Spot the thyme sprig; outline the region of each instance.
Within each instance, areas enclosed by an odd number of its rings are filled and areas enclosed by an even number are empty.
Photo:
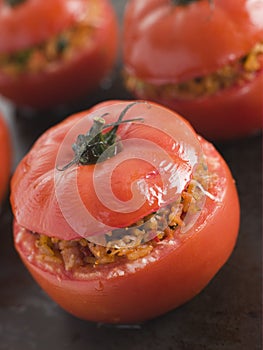
[[[104,113],[102,116],[93,118],[93,124],[89,131],[85,134],[78,135],[76,142],[72,145],[72,149],[75,154],[72,160],[62,168],[57,170],[64,171],[70,167],[75,164],[87,165],[94,164],[104,161],[114,156],[121,151],[122,147],[118,139],[117,131],[120,124],[129,123],[136,121],[143,121],[143,118],[138,118],[123,120],[125,115],[129,109],[139,102],[131,103],[124,108],[116,122],[106,124],[104,117],[110,113]],[[104,132],[103,131],[109,128],[112,128],[108,131]]]

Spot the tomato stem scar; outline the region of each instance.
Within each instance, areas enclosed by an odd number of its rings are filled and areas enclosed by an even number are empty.
[[[94,164],[104,161],[114,156],[120,152],[122,148],[117,135],[117,131],[120,124],[129,123],[136,121],[143,122],[143,118],[138,118],[123,120],[124,117],[129,109],[140,102],[136,101],[127,105],[121,112],[117,121],[112,123],[106,124],[104,117],[110,113],[104,113],[102,116],[93,118],[93,124],[90,129],[86,134],[82,134],[78,135],[76,142],[72,145],[72,149],[75,154],[73,159],[67,164],[62,168],[56,168],[60,171],[63,171],[75,164],[87,165]],[[112,128],[109,131],[103,132],[104,130],[110,128]]]

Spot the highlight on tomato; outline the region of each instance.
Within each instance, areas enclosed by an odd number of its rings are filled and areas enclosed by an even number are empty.
[[[9,132],[8,127],[0,111],[0,150],[1,160],[0,181],[0,205],[3,200],[3,199],[7,192],[8,183],[10,174],[12,157],[11,144],[10,136]]]
[[[171,110],[147,101],[108,101],[72,116],[45,132],[36,142],[17,168],[11,181],[11,202],[14,215],[14,244],[22,260],[34,278],[53,300],[70,313],[80,318],[96,322],[113,323],[131,323],[142,322],[167,312],[188,301],[204,288],[228,259],[235,245],[239,227],[239,202],[234,180],[225,161],[211,144],[196,134],[188,122]]]
[[[112,69],[116,59],[118,42],[118,29],[116,15],[110,0],[0,0],[0,7],[0,93],[18,105],[29,106],[35,108],[49,108],[57,105],[71,103],[86,96],[90,91],[98,86],[101,81]]]
[[[127,89],[139,98],[148,99],[161,103],[175,110],[189,120],[199,133],[210,139],[227,139],[251,134],[262,128],[263,106],[262,96],[263,82],[263,2],[259,0],[238,0],[234,1],[224,0],[151,0],[130,0],[127,5],[124,18],[123,53],[125,82]]]

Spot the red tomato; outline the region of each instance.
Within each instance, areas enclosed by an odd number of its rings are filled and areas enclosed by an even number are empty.
[[[1,202],[7,190],[7,186],[10,173],[11,163],[11,150],[10,139],[8,129],[1,114],[0,115],[0,149],[1,161],[0,182],[0,202]]]
[[[166,312],[187,301],[200,292],[227,260],[233,249],[237,236],[239,224],[239,205],[235,185],[227,165],[212,145],[197,136],[188,123],[177,114],[157,105],[144,102],[117,102],[109,101],[70,118],[43,134],[19,165],[12,179],[11,202],[15,218],[14,229],[15,246],[25,264],[40,286],[62,307],[77,317],[98,322],[119,323],[141,322]],[[173,236],[160,241],[147,256],[132,261],[122,259],[110,264],[90,266],[77,275],[62,268],[54,269],[52,263],[40,263],[37,257],[37,248],[34,242],[34,232],[59,239],[70,240],[83,237],[90,241],[113,228],[126,227],[160,208],[165,207],[179,196],[193,178],[196,167],[204,156],[208,167],[215,180],[210,187],[199,215],[184,234],[182,229]],[[104,116],[106,123],[113,123],[125,108],[126,112],[123,120],[144,118],[136,121],[123,123],[117,131],[122,147],[115,155],[95,164],[68,164],[73,155],[70,146],[78,134],[87,132],[94,117]]]
[[[262,100],[263,82],[263,3],[259,0],[248,1],[242,0],[231,2],[227,0],[202,1],[189,1],[147,0],[142,3],[138,0],[133,0],[128,3],[124,20],[124,43],[123,48],[127,87],[138,97],[151,99],[166,105],[180,113],[189,120],[200,133],[209,138],[220,139],[242,136],[261,128],[262,124],[263,104]],[[248,56],[258,43],[259,52],[256,56],[256,61],[253,55]],[[247,64],[245,70],[243,65],[246,59]],[[190,95],[183,94],[190,91]],[[202,89],[203,93],[196,89]]]
[[[45,108],[73,101],[84,96],[102,80],[112,67],[116,59],[117,47],[117,20],[112,6],[108,0],[93,1],[89,0],[26,0],[15,6],[9,6],[6,0],[0,0],[0,30],[1,34],[0,51],[0,82],[0,93],[20,105],[26,105],[38,108]],[[31,51],[30,62],[28,58],[27,69],[17,68],[17,61],[23,62]],[[5,57],[14,57],[10,67],[11,58],[8,62],[4,61]],[[63,36],[63,43],[59,42]],[[58,50],[64,50],[63,54]]]

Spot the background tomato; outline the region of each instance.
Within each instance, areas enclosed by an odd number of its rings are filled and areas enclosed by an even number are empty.
[[[25,105],[37,108],[46,108],[56,105],[68,103],[85,96],[91,89],[95,88],[110,70],[115,62],[117,51],[117,21],[113,7],[108,0],[95,1],[91,0],[49,0],[45,1],[33,0],[27,0],[16,6],[10,7],[2,0],[0,4],[0,29],[1,33],[0,54],[17,53],[22,50],[30,50],[38,45],[54,38],[62,32],[70,29],[84,20],[88,23],[85,30],[89,27],[90,34],[86,39],[85,44],[76,49],[66,58],[59,58],[44,69],[34,72],[28,71],[12,74],[8,74],[0,67],[0,93],[19,105]],[[80,37],[84,35],[82,30]],[[76,38],[75,43],[80,39]]]
[[[59,148],[65,140],[65,135],[70,132],[85,113],[81,113],[58,125],[43,135],[19,166],[12,180],[12,195],[11,199],[15,217],[19,222],[14,224],[14,234],[16,248],[25,264],[38,283],[55,301],[72,314],[88,320],[111,323],[126,323],[141,322],[166,312],[184,303],[200,292],[227,260],[232,251],[236,241],[239,225],[239,205],[236,189],[230,172],[225,162],[213,146],[204,140],[200,139],[202,150],[207,158],[208,168],[217,179],[209,190],[212,197],[207,197],[202,213],[188,232],[180,234],[176,234],[175,238],[165,240],[158,245],[146,257],[131,261],[124,261],[88,268],[89,273],[82,273],[77,277],[66,270],[53,271],[48,263],[40,266],[33,253],[31,240],[34,239],[29,230],[65,239],[73,238],[68,236],[69,229],[60,217],[61,203],[51,186],[46,191],[46,184],[54,182],[53,171]],[[173,124],[177,124],[178,139],[183,138],[194,144],[198,137],[183,120],[177,117],[166,131],[171,129]],[[132,135],[153,137],[152,142],[160,142],[162,147],[175,149],[174,145],[167,146],[167,142],[162,143],[159,133],[153,128],[145,134],[145,124],[138,124],[134,135],[132,125],[128,130]],[[72,192],[67,192],[69,187],[65,185],[63,193],[66,203],[74,202],[71,208],[71,218],[82,225],[78,209],[75,205]],[[91,182],[88,176],[77,178],[82,184],[79,188],[79,194],[85,203],[85,187],[92,196]],[[130,174],[126,166],[126,175],[122,173],[119,179],[119,193],[123,191],[122,178],[126,178],[131,187]],[[29,186],[28,190],[31,200],[25,199],[25,192],[20,192],[26,182]],[[136,176],[142,176],[140,173],[145,165],[138,159],[135,169],[140,169]],[[115,108],[119,111],[119,106],[110,102],[106,109],[112,112]],[[187,148],[182,141],[179,148],[183,155],[187,154]],[[91,197],[91,205],[99,209],[96,198]],[[159,116],[162,121],[169,112],[165,109],[161,109],[163,114]],[[180,124],[185,124],[187,131],[180,134]],[[69,181],[66,171],[59,181]],[[80,167],[94,172],[94,165]],[[105,170],[113,158],[106,161],[102,166]],[[30,185],[29,179],[40,178],[37,187],[34,179]],[[41,158],[42,167],[37,165],[37,156]],[[37,151],[45,148],[45,157]],[[148,114],[153,119],[153,112],[149,110]],[[74,178],[69,178],[73,188]],[[191,148],[190,155],[198,147]],[[100,115],[105,113],[105,108],[100,111]],[[37,211],[38,223],[34,218]],[[120,131],[125,140],[126,134]],[[69,175],[74,172],[70,168]],[[133,155],[128,153],[130,160]],[[177,158],[178,163],[183,158]],[[20,237],[27,231],[26,236]],[[174,118],[169,115],[170,121]],[[136,113],[134,117],[141,116]],[[130,109],[132,115],[134,110]],[[125,147],[121,153],[126,151]]]
[[[0,51],[1,53],[14,52],[31,47],[49,39],[55,35],[66,29],[80,19],[81,14],[85,11],[87,0],[76,0],[75,2],[76,6],[72,7],[72,1],[68,1],[58,0],[54,1],[50,0],[43,1],[35,0],[31,0],[17,1],[17,5],[15,5],[15,1],[1,0],[0,3],[1,8],[0,15],[0,28],[1,34]]]
[[[11,168],[11,148],[9,132],[6,124],[1,114],[0,115],[0,157],[1,161],[0,182],[0,203],[7,191],[7,186]]]
[[[263,6],[262,1],[250,1],[240,0],[232,2],[226,0],[209,2],[205,0],[184,2],[146,0],[143,4],[137,0],[133,0],[128,3],[124,19],[124,42],[123,49],[125,70],[127,86],[137,97],[150,99],[162,103],[176,110],[188,119],[199,132],[209,138],[220,139],[240,136],[250,133],[262,127],[262,112],[263,108],[262,95],[263,86],[262,53],[259,58],[260,66],[252,78],[245,82],[221,89],[215,93],[207,96],[183,99],[172,93],[162,92],[154,90],[167,84],[176,84],[211,74],[225,66],[229,65],[248,54],[255,44],[263,42]],[[137,84],[130,81],[138,79]],[[149,87],[145,88],[146,83]]]

